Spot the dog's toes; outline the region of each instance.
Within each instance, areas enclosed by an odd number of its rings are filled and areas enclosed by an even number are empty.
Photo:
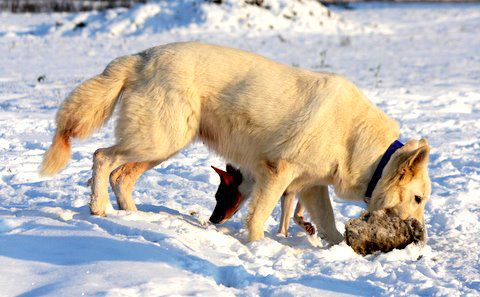
[[[106,217],[106,213],[105,210],[101,210],[95,209],[96,208],[91,205],[90,206],[90,211],[91,215],[97,216]]]
[[[334,235],[328,236],[327,235],[327,240],[329,241],[333,244],[337,244],[343,241],[344,239],[343,235],[336,231]]]
[[[305,230],[308,235],[312,235],[315,234],[315,228],[312,224],[308,222],[304,222],[303,225],[304,230]]]
[[[97,212],[91,211],[91,215],[103,217],[106,217],[106,213],[104,212]]]

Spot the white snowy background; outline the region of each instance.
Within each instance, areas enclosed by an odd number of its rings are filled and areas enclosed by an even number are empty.
[[[0,13],[0,296],[78,296],[82,295],[121,296],[271,296],[396,295],[479,296],[480,291],[480,4],[355,4],[350,9],[326,8],[313,1],[268,0],[269,9],[243,5],[238,1],[227,1],[221,6],[198,0],[156,2],[127,9],[71,14],[18,14]],[[213,226],[207,221],[215,204],[214,195],[219,180],[209,165],[223,166],[224,160],[211,153],[200,143],[196,143],[141,177],[133,193],[139,212],[111,211],[106,218],[89,216],[89,188],[85,185],[91,174],[91,157],[96,148],[113,144],[113,121],[87,141],[74,143],[72,160],[62,173],[51,179],[42,179],[37,174],[37,168],[52,136],[56,109],[69,92],[82,81],[100,72],[115,57],[140,51],[155,45],[184,40],[196,40],[245,49],[287,64],[317,71],[333,71],[349,77],[382,109],[402,125],[401,139],[428,137],[432,148],[430,171],[434,190],[425,211],[429,239],[425,248],[411,245],[405,249],[364,257],[357,255],[344,243],[332,247],[319,238],[309,238],[292,222],[288,239],[276,236],[281,207],[276,208],[266,227],[266,239],[247,244],[243,210],[222,226]],[[338,229],[343,232],[345,222],[359,214],[365,205],[345,202],[333,197]]]

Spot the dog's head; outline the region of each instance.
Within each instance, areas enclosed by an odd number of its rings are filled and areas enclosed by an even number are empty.
[[[242,196],[239,187],[243,180],[243,176],[240,170],[236,169],[227,163],[226,172],[213,166],[212,167],[220,177],[220,184],[215,195],[217,203],[213,212],[210,218],[210,221],[215,224],[221,224],[234,215],[239,208],[242,201]]]
[[[402,219],[406,219],[409,217],[417,218],[422,223],[424,221],[423,214],[425,204],[429,198],[431,190],[431,183],[428,174],[429,144],[424,138],[419,141],[415,140],[410,140],[400,149],[395,152],[390,160],[383,170],[382,176],[374,190],[371,199],[368,204],[368,210],[371,211],[382,209],[387,209],[393,214],[398,216]]]

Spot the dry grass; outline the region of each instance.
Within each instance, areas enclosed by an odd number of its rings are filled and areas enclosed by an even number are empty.
[[[72,0],[4,0],[0,2],[0,11],[8,11],[16,13],[31,12],[37,13],[38,12],[72,12],[96,10],[101,10],[118,7],[130,7],[136,3],[144,3],[148,0],[84,0],[80,1]]]

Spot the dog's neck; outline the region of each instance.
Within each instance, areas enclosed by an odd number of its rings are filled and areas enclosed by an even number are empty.
[[[404,145],[399,140],[395,140],[388,148],[381,158],[367,186],[367,189],[364,196],[364,200],[367,204],[371,198],[377,184],[381,177],[383,170],[391,158],[394,153]]]
[[[398,129],[393,129],[384,133],[378,133],[372,134],[377,136],[375,139],[361,140],[352,145],[349,151],[350,155],[349,161],[345,162],[339,164],[338,172],[334,178],[334,185],[335,193],[340,197],[347,200],[364,201],[368,186],[373,176],[376,169],[385,153],[390,146],[399,136]],[[379,134],[383,137],[378,137]]]

